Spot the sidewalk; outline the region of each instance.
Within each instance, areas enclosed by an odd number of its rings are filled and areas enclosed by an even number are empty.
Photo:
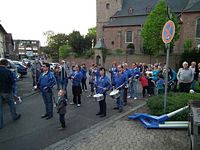
[[[45,148],[45,150],[185,150],[189,149],[189,138],[186,130],[164,129],[147,129],[142,126],[140,122],[127,119],[127,116],[131,113],[140,109],[147,104],[144,102],[139,105],[127,111],[120,115],[119,114],[109,118],[91,127],[71,136],[71,137],[67,138]]]

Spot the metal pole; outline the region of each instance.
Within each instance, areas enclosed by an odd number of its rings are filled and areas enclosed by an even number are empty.
[[[165,78],[165,86],[164,101],[164,113],[166,113],[166,107],[167,99],[167,95],[168,81],[168,70],[169,58],[170,44],[170,43],[164,45],[168,48],[167,49],[166,64],[166,68],[164,69],[166,69]]]

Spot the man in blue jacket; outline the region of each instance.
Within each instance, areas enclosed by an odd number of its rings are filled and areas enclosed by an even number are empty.
[[[73,104],[77,104],[77,107],[80,107],[81,105],[81,93],[82,95],[81,82],[82,78],[81,67],[79,65],[75,65],[74,70],[70,76],[70,78],[72,81],[72,88],[73,98],[73,102],[69,103],[72,105]]]
[[[14,83],[14,81],[15,83],[13,74],[9,69],[5,68],[8,66],[8,61],[6,59],[2,59],[0,62],[0,129],[3,128],[3,99],[4,101],[5,99],[8,104],[9,105],[11,114],[14,121],[20,119],[21,115],[16,113],[16,108],[14,103],[14,99],[12,89]]]
[[[50,73],[49,67],[50,69],[50,64],[48,63],[44,63],[43,70],[43,72],[39,78],[37,86],[40,90],[42,93],[43,100],[45,105],[46,113],[40,117],[42,118],[51,119],[53,116],[53,97],[52,99],[53,94],[52,89],[55,84],[56,84],[56,80],[54,75],[51,71]]]
[[[106,115],[106,107],[107,109],[106,102],[106,93],[111,87],[111,83],[108,77],[107,75],[106,77],[106,71],[104,67],[102,67],[98,70],[100,70],[100,76],[97,80],[95,84],[97,88],[96,93],[99,94],[103,94],[104,98],[103,96],[103,100],[100,100],[99,103],[99,112],[95,115],[100,115],[100,117],[105,117]]]
[[[118,65],[118,71],[114,76],[113,84],[115,89],[118,89],[119,91],[120,96],[118,97],[116,103],[117,105],[118,106],[113,109],[118,109],[120,113],[123,111],[123,106],[124,90],[125,86],[127,83],[127,79],[126,75],[123,71],[123,67],[122,65]]]

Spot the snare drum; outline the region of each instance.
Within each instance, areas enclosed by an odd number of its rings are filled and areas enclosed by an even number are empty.
[[[120,95],[119,90],[116,90],[116,89],[112,91],[109,95],[114,99],[118,98]]]
[[[104,95],[102,94],[96,94],[92,96],[94,97],[96,101],[100,101],[104,99]]]

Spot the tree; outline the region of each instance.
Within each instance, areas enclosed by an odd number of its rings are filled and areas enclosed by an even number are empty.
[[[52,59],[56,60],[57,62],[59,59],[59,48],[64,45],[67,45],[68,43],[68,36],[66,34],[60,33],[55,35],[54,35],[50,37],[48,44],[48,46],[51,51],[50,55]]]
[[[63,59],[69,56],[71,49],[72,48],[68,45],[62,45],[61,47],[60,45],[59,52],[59,57],[61,57]]]
[[[49,41],[50,43],[51,37],[55,35],[54,31],[50,30],[49,30],[45,32],[43,32],[43,36],[45,36],[46,40],[45,45],[48,45]]]
[[[82,53],[83,53],[84,49],[84,40],[83,36],[81,36],[79,31],[74,31],[68,35],[68,40],[69,44],[74,52],[79,54]]]
[[[165,46],[162,40],[162,30],[164,25],[169,19],[168,14],[168,10],[166,2],[164,0],[160,0],[153,11],[149,14],[147,18],[141,33],[144,41],[144,52],[148,54],[152,54],[159,55],[160,51],[165,49]],[[176,17],[172,12],[171,19],[175,25],[176,31],[171,45],[173,46],[174,45],[173,43],[179,38],[179,34],[180,28]]]
[[[85,49],[88,50],[91,48],[92,48],[92,43],[94,47],[96,40],[96,27],[92,27],[94,28],[89,28],[88,31],[87,35],[85,37]]]

